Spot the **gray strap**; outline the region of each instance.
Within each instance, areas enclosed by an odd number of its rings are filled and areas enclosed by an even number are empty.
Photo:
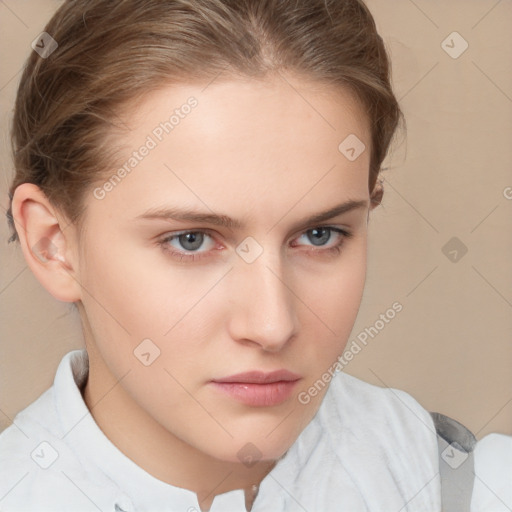
[[[442,512],[470,512],[470,508],[474,479],[474,465],[473,450],[476,444],[476,438],[467,428],[453,419],[439,413],[431,413],[437,433],[438,443],[440,478],[441,476]]]

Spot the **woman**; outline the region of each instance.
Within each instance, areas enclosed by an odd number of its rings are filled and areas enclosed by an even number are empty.
[[[402,116],[391,88],[388,57],[369,10],[359,1],[237,1],[229,0],[117,1],[65,2],[47,25],[27,63],[17,96],[13,132],[16,175],[11,190],[10,220],[29,267],[54,298],[77,305],[87,350],[68,352],[59,366],[53,386],[15,418],[15,423],[0,435],[2,502],[6,510],[255,510],[441,510],[437,439],[431,415],[403,391],[377,388],[342,373],[340,360],[357,315],[365,282],[368,219],[382,197],[379,170]]]

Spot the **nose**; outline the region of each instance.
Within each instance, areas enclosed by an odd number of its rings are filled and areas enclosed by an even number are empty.
[[[243,261],[238,261],[231,273],[232,280],[230,294],[232,301],[228,315],[230,335],[237,342],[251,345],[258,345],[264,350],[270,352],[278,352],[291,340],[296,333],[298,325],[295,308],[297,300],[293,292],[293,288],[287,280],[283,266],[278,257],[265,251],[258,259],[250,264]]]

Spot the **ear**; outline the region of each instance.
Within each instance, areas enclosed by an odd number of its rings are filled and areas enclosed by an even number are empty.
[[[75,226],[69,225],[66,221],[52,205],[39,187],[30,183],[23,183],[15,189],[12,201],[12,214],[25,260],[35,276],[47,291],[58,300],[66,302],[75,302],[80,300],[80,285],[75,276],[77,275],[76,240]]]
[[[383,196],[384,191],[383,187],[382,182],[381,180],[377,180],[374,187],[370,197],[370,210],[372,210],[376,207],[381,204]]]

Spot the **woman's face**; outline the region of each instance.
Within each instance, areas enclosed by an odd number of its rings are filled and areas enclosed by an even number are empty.
[[[86,213],[77,277],[82,287],[81,307],[90,357],[90,385],[118,380],[131,411],[148,426],[163,427],[166,435],[210,456],[232,463],[252,459],[276,459],[285,453],[316,412],[328,387],[317,385],[318,393],[308,391],[341,355],[354,324],[364,286],[366,264],[370,138],[368,121],[349,93],[286,77],[264,81],[215,81],[209,85],[173,85],[155,92],[122,116],[131,130],[116,137],[124,147],[118,166],[86,196]],[[291,373],[268,377],[273,384],[246,383],[249,377],[234,377],[231,384],[212,383],[245,372],[273,372],[280,369]],[[341,212],[321,221],[313,217],[342,205]],[[185,220],[183,212],[200,218]]]

